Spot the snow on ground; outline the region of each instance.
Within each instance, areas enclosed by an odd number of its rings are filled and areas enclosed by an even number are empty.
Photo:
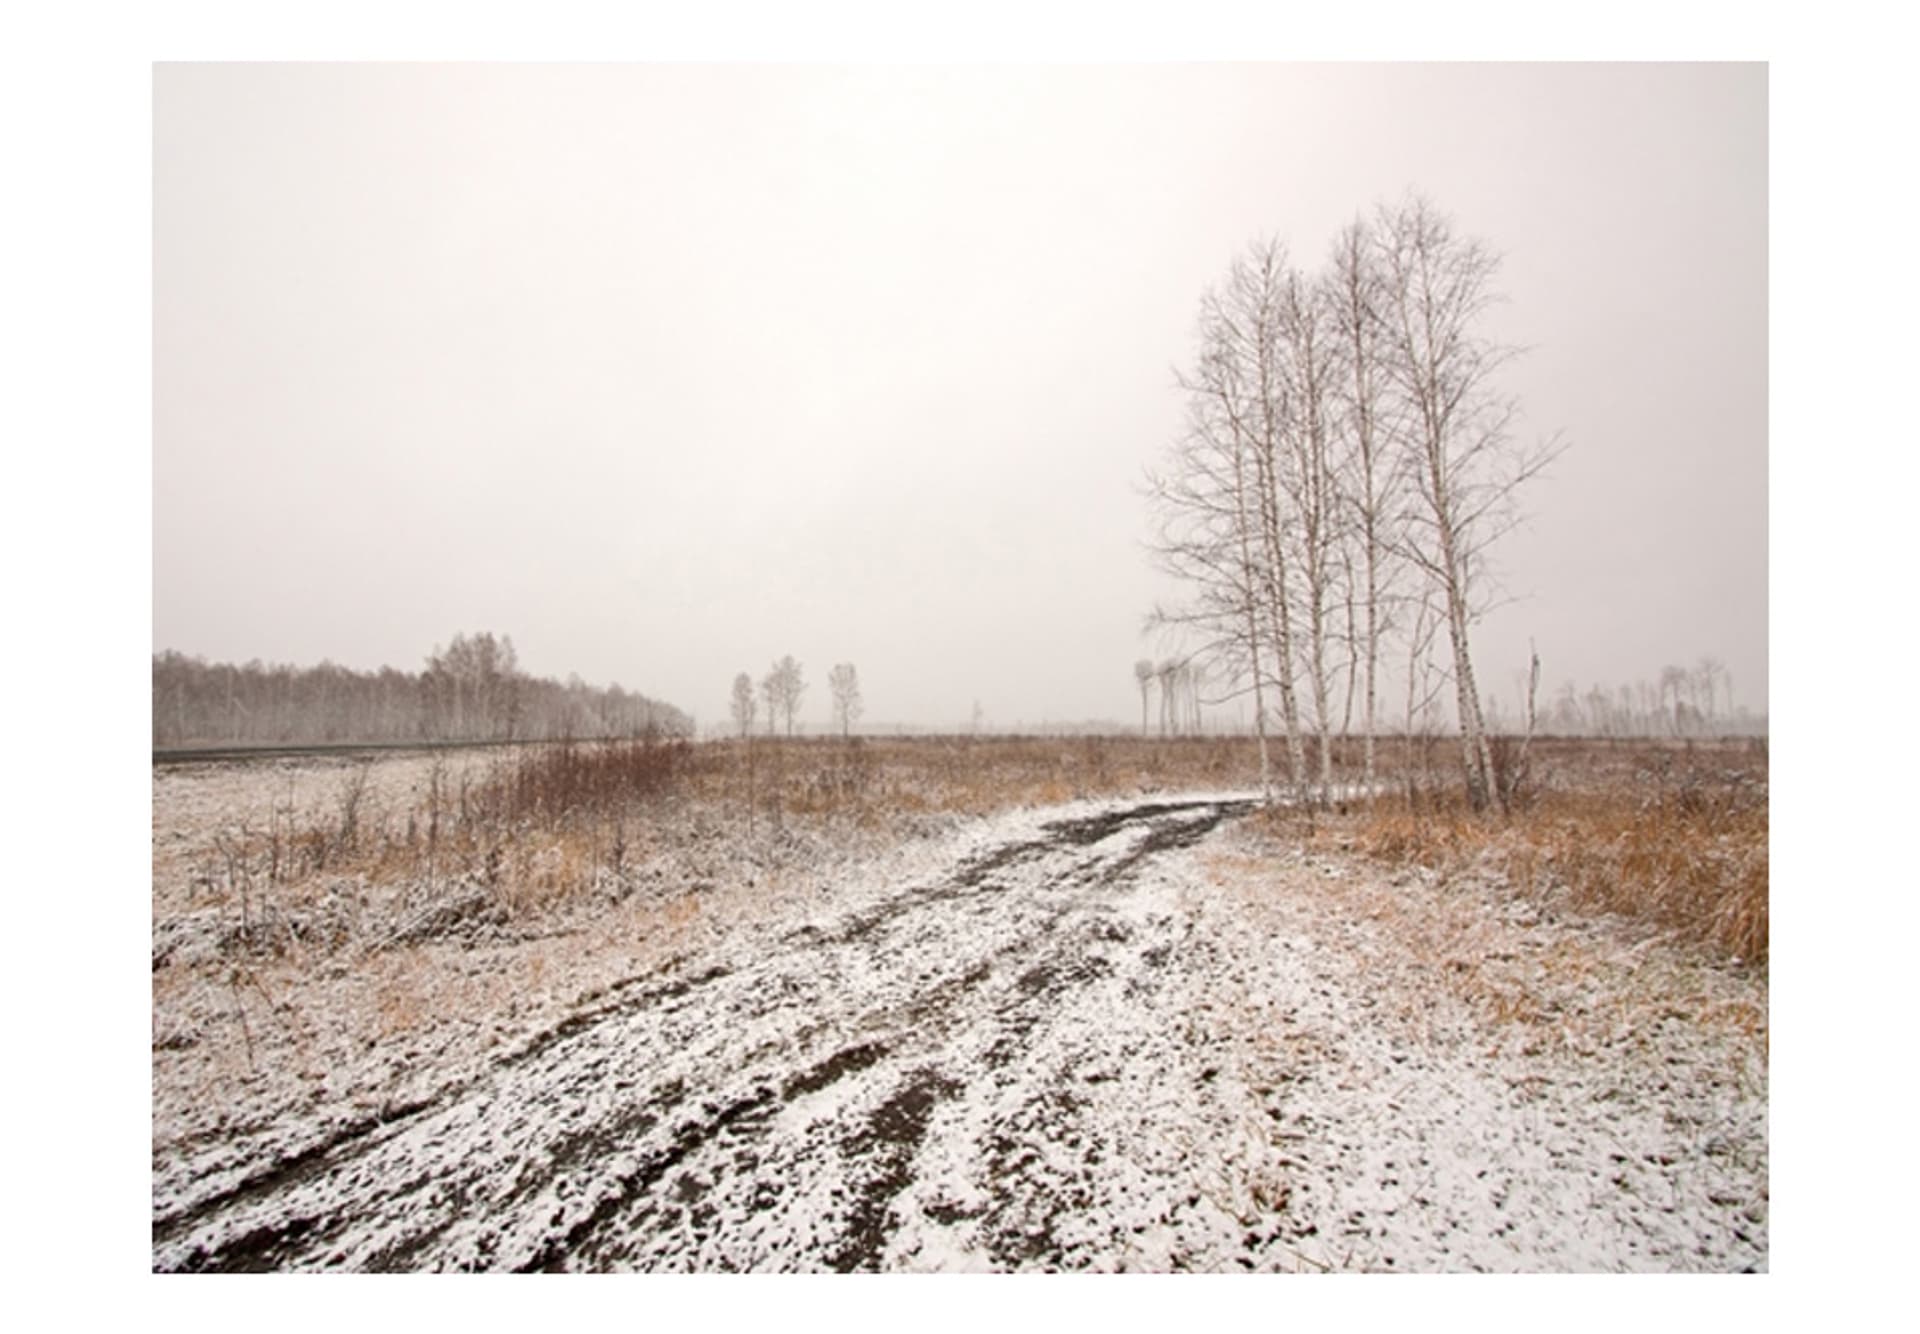
[[[513,931],[291,960],[254,1005],[252,1061],[237,1066],[233,1029],[249,993],[203,966],[155,970],[154,1264],[157,1269],[256,1268],[1127,1270],[1736,1269],[1767,1264],[1767,1140],[1763,987],[1667,948],[1505,899],[1492,884],[1441,885],[1338,858],[1310,857],[1240,827],[1246,793],[1144,797],[1012,813],[909,842],[794,837],[792,856],[765,864],[715,853],[695,877],[668,868],[659,887],[577,910],[544,937]],[[379,1021],[380,997],[398,997],[426,1012]]]
[[[1292,1195],[1287,1211],[1306,1235],[1290,1243],[1314,1267],[1413,1270],[1725,1270],[1767,1266],[1768,1160],[1764,984],[1614,923],[1554,920],[1541,906],[1513,902],[1498,883],[1402,874],[1393,882],[1368,865],[1296,854],[1275,863],[1270,845],[1216,843],[1212,890],[1188,898],[1204,932],[1226,948],[1193,1006],[1211,1019],[1207,997],[1232,996],[1241,1011],[1208,1027],[1235,1050],[1236,1077],[1265,1102]]]

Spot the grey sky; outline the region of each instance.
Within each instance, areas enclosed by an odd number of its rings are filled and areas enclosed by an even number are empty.
[[[1713,652],[1731,667],[1737,701],[1763,711],[1767,686],[1767,79],[1763,66],[918,67],[158,66],[155,75],[154,644],[218,658],[409,666],[460,629],[511,633],[530,671],[616,680],[717,720],[733,675],[792,652],[808,669],[807,715],[824,720],[830,663],[858,664],[872,720],[956,723],[978,699],[994,721],[1134,716],[1142,613],[1170,589],[1147,567],[1140,481],[1182,419],[1170,368],[1189,357],[1197,298],[1251,236],[1272,231],[1316,265],[1338,224],[1415,186],[1507,256],[1497,332],[1533,346],[1509,377],[1537,433],[1564,430],[1571,449],[1528,497],[1533,523],[1499,548],[1512,603],[1482,627],[1475,662],[1490,693],[1506,693],[1534,638],[1547,679],[1624,683]]]

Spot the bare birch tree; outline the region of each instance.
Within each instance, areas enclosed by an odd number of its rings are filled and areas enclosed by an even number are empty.
[[[762,684],[763,692],[767,694],[770,711],[770,731],[772,722],[771,713],[776,712],[785,718],[787,736],[792,736],[799,704],[806,687],[801,666],[791,655],[786,655],[773,664]]]
[[[755,687],[749,673],[741,672],[735,676],[732,688],[731,715],[740,737],[745,744],[745,761],[747,773],[746,794],[749,837],[754,833],[756,779],[752,732],[756,712]]]
[[[744,739],[749,737],[756,712],[754,685],[749,675],[743,671],[735,677],[732,688],[731,715],[739,735]]]
[[[1382,329],[1383,368],[1404,420],[1398,443],[1405,452],[1410,491],[1402,550],[1439,593],[1446,619],[1468,797],[1476,810],[1500,801],[1469,644],[1469,629],[1481,610],[1487,546],[1513,521],[1516,488],[1548,463],[1556,448],[1522,449],[1512,438],[1518,405],[1496,389],[1496,375],[1513,353],[1477,331],[1481,318],[1497,297],[1492,284],[1499,261],[1482,243],[1457,234],[1451,221],[1418,197],[1378,214],[1380,268],[1386,284]]]
[[[1291,784],[1296,795],[1304,791],[1305,761],[1297,699],[1289,572],[1279,478],[1285,424],[1289,411],[1280,335],[1282,289],[1288,267],[1285,249],[1275,238],[1255,242],[1231,269],[1223,303],[1215,306],[1216,328],[1226,347],[1218,363],[1226,370],[1222,405],[1236,429],[1247,433],[1254,465],[1256,530],[1263,559],[1260,566],[1274,652],[1275,675],[1287,745]],[[1250,387],[1253,402],[1245,402]]]
[[[1271,240],[1255,243],[1233,261],[1223,285],[1203,293],[1199,322],[1199,353],[1193,369],[1176,376],[1188,399],[1188,424],[1166,472],[1149,478],[1149,493],[1160,515],[1160,540],[1155,550],[1163,566],[1195,588],[1195,600],[1181,609],[1157,609],[1149,624],[1201,633],[1201,653],[1235,681],[1250,681],[1262,757],[1263,789],[1271,791],[1267,738],[1267,685],[1278,684],[1293,787],[1298,792],[1305,772],[1295,682],[1287,501],[1278,490],[1286,451],[1287,380],[1281,343],[1280,306],[1286,267],[1284,248]],[[1161,664],[1163,733],[1169,725],[1166,691],[1173,677]]]
[[[1707,731],[1712,732],[1720,715],[1717,702],[1719,685],[1728,675],[1724,665],[1718,658],[1711,655],[1704,655],[1696,662],[1695,673],[1704,702],[1703,725]]]
[[[850,736],[851,725],[861,714],[863,706],[856,668],[848,662],[832,667],[829,677],[833,716],[845,739]]]
[[[1148,477],[1148,492],[1159,517],[1158,539],[1152,550],[1161,566],[1193,588],[1193,601],[1180,609],[1155,608],[1147,628],[1203,637],[1201,650],[1215,661],[1228,685],[1227,698],[1234,693],[1233,681],[1251,679],[1264,797],[1270,804],[1272,794],[1260,622],[1259,576],[1254,566],[1249,469],[1245,439],[1232,431],[1212,408],[1211,394],[1198,387],[1204,375],[1181,381],[1190,387],[1188,432],[1173,445],[1171,468]],[[1134,668],[1142,690],[1143,734],[1147,731],[1147,695],[1159,672],[1153,662],[1142,659]]]
[[[1305,624],[1304,663],[1313,706],[1317,751],[1318,800],[1329,801],[1332,785],[1331,725],[1332,711],[1327,643],[1337,569],[1340,523],[1330,448],[1329,413],[1334,372],[1333,333],[1327,319],[1327,303],[1319,287],[1289,267],[1280,280],[1277,330],[1284,378],[1281,423],[1283,450],[1277,474],[1292,521],[1289,527]]]
[[[1666,720],[1667,726],[1672,735],[1677,736],[1682,733],[1685,720],[1684,694],[1690,684],[1690,676],[1685,668],[1677,665],[1669,665],[1662,669],[1659,680],[1660,703],[1659,710]]]
[[[1161,735],[1164,740],[1170,733],[1177,734],[1177,716],[1174,705],[1178,663],[1171,658],[1162,660],[1156,670],[1161,692]]]
[[[1329,280],[1329,298],[1343,354],[1336,393],[1345,435],[1343,496],[1350,509],[1365,576],[1359,599],[1364,611],[1364,628],[1352,650],[1364,670],[1362,783],[1371,793],[1376,774],[1377,682],[1382,637],[1387,629],[1383,603],[1391,587],[1388,528],[1395,499],[1395,474],[1385,449],[1384,396],[1381,363],[1383,284],[1375,237],[1365,220],[1356,220],[1341,232],[1335,242]]]
[[[760,681],[759,686],[761,696],[766,705],[768,735],[773,736],[777,730],[777,724],[782,698],[782,685],[777,662]]]

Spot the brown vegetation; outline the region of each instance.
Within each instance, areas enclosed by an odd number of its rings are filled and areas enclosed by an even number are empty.
[[[323,820],[270,813],[265,829],[224,832],[202,863],[201,886],[236,913],[237,942],[275,950],[287,933],[274,930],[302,889],[348,876],[379,884],[417,883],[431,901],[453,886],[485,893],[488,911],[509,918],[552,907],[623,877],[693,825],[659,818],[665,807],[708,815],[705,836],[753,842],[756,860],[779,860],[782,834],[843,823],[893,837],[921,832],[928,821],[1073,800],[1187,789],[1249,789],[1259,782],[1257,749],[1248,738],[958,738],[741,740],[704,745],[652,740],[529,748],[509,754],[482,772],[449,779],[437,763],[413,804],[378,803],[350,779]],[[1767,777],[1765,743],[1599,742],[1537,739],[1520,772],[1513,752],[1495,745],[1495,765],[1513,798],[1510,814],[1492,821],[1471,812],[1455,775],[1429,765],[1421,745],[1380,747],[1381,791],[1372,803],[1349,801],[1325,810],[1282,810],[1272,818],[1277,833],[1451,876],[1473,869],[1498,871],[1518,897],[1638,920],[1743,961],[1765,963],[1768,931]],[[749,799],[755,807],[752,837],[729,822],[746,816]]]
[[[1257,758],[1245,740],[1186,738],[1162,741],[1091,736],[1058,738],[949,737],[820,739],[752,743],[763,788],[756,795],[761,808],[770,814],[849,819],[877,828],[928,815],[982,815],[1015,807],[1182,788],[1240,788],[1258,780]],[[744,799],[747,746],[729,741],[703,747],[699,773],[705,795]]]
[[[1402,773],[1397,794],[1362,811],[1319,820],[1318,834],[1384,862],[1428,868],[1446,877],[1477,868],[1498,871],[1520,898],[1641,921],[1734,959],[1763,965],[1768,957],[1768,758],[1764,742],[1709,744],[1618,743],[1552,740],[1535,740],[1529,774],[1520,776],[1512,811],[1500,820],[1477,818],[1447,787],[1425,788],[1416,775]]]

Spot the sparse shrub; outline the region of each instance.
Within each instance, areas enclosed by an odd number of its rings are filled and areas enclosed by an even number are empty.
[[[1537,796],[1533,766],[1528,743],[1521,738],[1506,734],[1489,736],[1489,748],[1495,785],[1501,796],[1504,809],[1510,812],[1524,810]]]
[[[686,740],[660,741],[644,738],[634,741],[594,744],[565,744],[529,749],[484,782],[476,799],[490,820],[512,827],[527,822],[552,824],[578,815],[611,811],[633,802],[656,798],[675,789],[691,767],[694,749]]]

